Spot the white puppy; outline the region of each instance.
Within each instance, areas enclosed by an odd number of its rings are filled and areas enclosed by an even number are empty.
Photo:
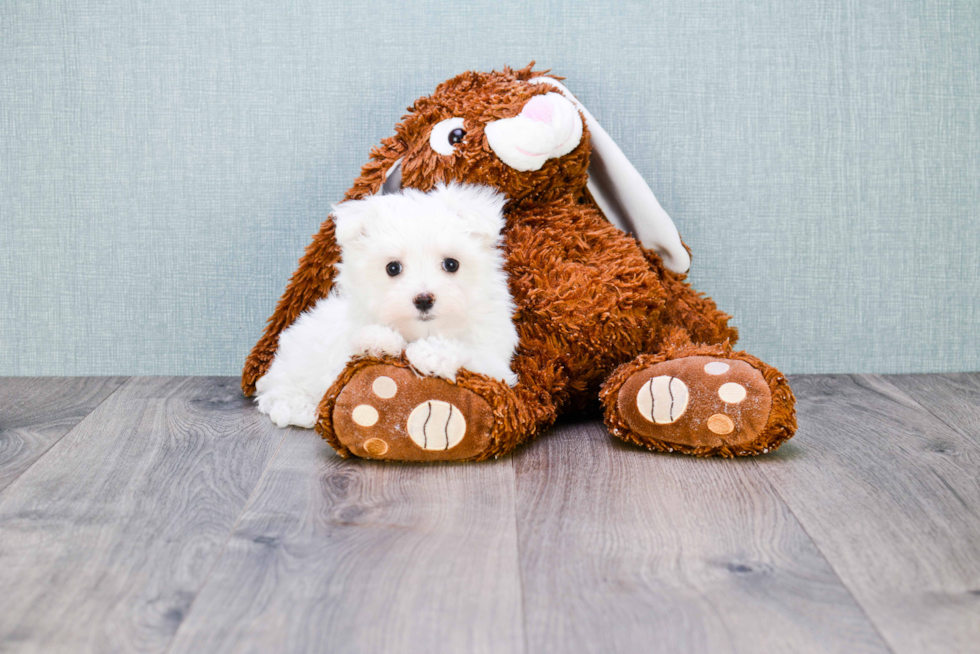
[[[313,427],[321,398],[354,355],[404,355],[420,373],[453,380],[460,367],[515,385],[518,379],[509,366],[519,339],[512,318],[514,311],[500,250],[504,197],[488,186],[440,185],[427,194],[412,190],[334,205],[335,235],[343,253],[332,292],[281,334],[278,351],[268,372],[256,383],[258,408],[282,428],[289,424]]]

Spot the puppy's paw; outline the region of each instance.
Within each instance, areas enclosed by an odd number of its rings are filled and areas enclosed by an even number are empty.
[[[422,374],[443,378],[455,382],[456,373],[462,366],[464,357],[461,345],[454,341],[438,336],[434,336],[414,342],[406,348],[405,353],[412,366]]]
[[[352,339],[353,351],[355,355],[386,356],[399,356],[405,349],[407,344],[405,340],[400,334],[388,327],[379,325],[371,325],[361,329]]]
[[[273,394],[262,394],[257,399],[259,411],[269,416],[273,423],[282,428],[291,424],[306,428],[312,428],[315,424],[317,416],[317,403],[307,394],[299,392],[292,394],[280,392]]]

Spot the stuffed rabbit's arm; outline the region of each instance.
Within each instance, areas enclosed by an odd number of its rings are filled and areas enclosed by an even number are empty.
[[[255,392],[255,383],[268,371],[278,347],[280,333],[288,327],[305,311],[329,294],[341,253],[335,238],[333,219],[328,217],[307,248],[267,324],[264,334],[253,348],[244,365],[241,384],[246,397]],[[398,182],[395,172],[405,147],[394,136],[383,140],[380,146],[372,150],[370,161],[363,166],[361,173],[343,199],[356,199],[379,192],[386,183]]]
[[[332,287],[336,264],[340,259],[340,250],[334,238],[334,224],[331,218],[324,222],[300,261],[299,266],[292,276],[283,295],[278,302],[274,313],[268,321],[264,334],[252,350],[245,364],[242,377],[242,390],[248,397],[254,393],[256,381],[268,371],[277,350],[280,333],[292,324],[303,312],[328,295]]]

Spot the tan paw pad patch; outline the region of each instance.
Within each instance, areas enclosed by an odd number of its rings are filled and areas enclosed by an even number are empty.
[[[716,434],[723,435],[731,433],[734,429],[734,423],[731,418],[723,414],[714,414],[707,419],[707,428]]]
[[[726,373],[730,369],[730,365],[721,361],[711,361],[704,366],[704,370],[707,374],[717,376]]]
[[[373,456],[383,456],[388,450],[388,444],[383,440],[379,438],[371,438],[364,442],[364,448],[367,452],[369,454]]]
[[[410,437],[418,446],[426,450],[448,450],[458,444],[466,433],[466,421],[461,411],[448,402],[437,400],[430,400],[417,406],[410,414],[407,423],[407,430]]]
[[[356,373],[339,393],[332,412],[334,432],[339,442],[355,456],[388,460],[415,461],[445,461],[478,458],[492,446],[491,436],[494,416],[486,400],[466,388],[439,378],[421,377],[408,368],[383,364],[369,366]]]
[[[733,382],[729,382],[722,385],[718,391],[718,396],[725,402],[731,404],[737,404],[746,398],[747,391],[743,385]]]
[[[370,405],[362,404],[354,408],[351,415],[351,419],[358,425],[365,427],[370,427],[377,423],[379,418],[379,415],[376,409]]]
[[[397,385],[394,380],[387,376],[379,376],[374,381],[372,385],[372,389],[375,395],[383,399],[389,399],[394,397],[397,393]]]
[[[674,422],[682,416],[687,406],[689,398],[688,386],[682,381],[675,377],[665,375],[653,378],[646,382],[640,389],[636,396],[637,409],[646,420],[660,424],[669,424]]]
[[[674,445],[702,448],[716,448],[724,446],[731,448],[749,447],[763,432],[769,417],[772,402],[770,389],[761,373],[745,361],[704,355],[696,355],[661,362],[635,372],[619,389],[617,403],[618,412],[636,438],[650,440],[669,450]]]

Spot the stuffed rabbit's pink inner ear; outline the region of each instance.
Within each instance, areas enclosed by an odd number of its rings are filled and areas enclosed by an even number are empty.
[[[598,206],[609,222],[636,237],[644,247],[654,250],[661,258],[668,269],[680,273],[687,272],[691,264],[690,256],[681,241],[678,231],[671,218],[662,207],[647,183],[618,146],[587,109],[558,81],[548,77],[537,77],[528,81],[533,84],[546,84],[556,89],[582,113],[590,132],[592,149],[590,160],[587,188]]]

